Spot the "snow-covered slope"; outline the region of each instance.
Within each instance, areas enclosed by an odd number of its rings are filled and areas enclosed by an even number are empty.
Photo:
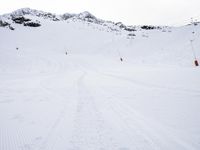
[[[200,23],[179,27],[126,26],[121,23],[116,23],[102,20],[97,18],[88,12],[77,14],[70,14],[58,15],[30,9],[19,9],[11,14],[1,15],[0,20],[0,33],[1,37],[0,44],[0,150],[109,150],[156,150],[169,150],[173,149],[180,150],[198,150],[200,146],[200,108],[200,69],[193,64],[194,58],[190,40],[193,40],[193,45],[197,59],[200,59]]]

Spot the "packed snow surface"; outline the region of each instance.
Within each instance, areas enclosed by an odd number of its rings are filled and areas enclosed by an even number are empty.
[[[25,17],[40,21],[42,26],[36,28],[26,27],[13,23],[14,31],[7,28],[0,27],[0,150],[200,150],[200,67],[195,67],[193,63],[194,59],[190,41],[193,40],[193,45],[197,59],[200,59],[200,40],[199,35],[200,25],[191,25],[180,27],[168,27],[151,30],[146,30],[136,27],[135,36],[129,38],[127,30],[110,30],[113,26],[99,24],[78,19],[54,21],[25,13]]]

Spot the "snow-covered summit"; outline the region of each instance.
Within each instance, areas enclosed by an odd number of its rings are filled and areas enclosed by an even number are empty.
[[[23,8],[12,12],[12,13],[2,15],[1,18],[3,17],[4,18],[11,19],[16,17],[23,16],[27,15],[40,17],[46,19],[50,19],[54,21],[62,20],[66,20],[70,18],[75,18],[83,20],[92,22],[93,21],[100,21],[100,19],[97,19],[94,15],[93,16],[90,12],[86,11],[83,12],[78,14],[65,13],[61,15],[57,15],[49,12],[46,12],[34,9],[28,8]]]
[[[103,20],[98,19],[93,15],[89,12],[87,11],[85,11],[77,15],[78,18],[82,20],[86,20],[85,21],[97,23],[104,22]]]
[[[106,21],[100,20],[102,19],[99,19],[89,12],[87,11],[85,11],[78,14],[75,14],[67,13],[60,15],[61,20],[67,20],[71,18],[71,19],[80,20],[93,23],[100,24],[104,23]]]
[[[11,18],[9,19],[21,16],[29,15],[33,16],[42,17],[46,19],[50,18],[52,19],[57,17],[57,15],[51,13],[38,10],[29,8],[23,8],[19,9],[15,11],[14,11],[11,13],[3,15],[3,17],[7,18]]]
[[[86,11],[83,12],[78,14],[66,13],[59,15],[48,12],[46,12],[29,8],[23,8],[12,12],[12,13],[5,14],[0,16],[0,27],[12,27],[12,28],[14,31],[13,24],[23,24],[24,26],[24,22],[29,21],[33,21],[31,22],[35,23],[35,20],[39,19],[39,20],[41,19],[53,21],[65,21],[69,19],[75,20],[79,20],[96,24],[103,24],[105,21],[98,19],[93,15],[90,12]]]
[[[110,21],[106,21],[98,18],[94,16],[94,15],[87,11],[82,12],[78,14],[70,13],[66,13],[59,15],[53,13],[47,12],[42,11],[29,8],[24,8],[11,12],[13,13],[5,14],[0,16],[0,27],[9,27],[9,28],[14,30],[13,26],[16,26],[13,24],[20,23],[25,26],[23,22],[27,20],[32,23],[27,23],[30,24],[34,24],[38,23],[38,18],[39,20],[41,19],[53,21],[64,21],[68,20],[79,21],[88,22],[93,24],[97,24],[105,27],[105,26],[109,29],[113,31],[119,31],[124,30],[130,32],[136,31],[135,30],[136,26],[127,26],[120,22],[115,23],[115,22]],[[145,28],[140,27],[140,29],[157,29],[159,28],[145,26]],[[43,24],[38,24],[38,26],[42,25]],[[15,20],[20,20],[16,22]],[[30,27],[34,27],[36,26],[32,26]]]
[[[9,20],[11,20],[15,22],[16,23],[14,20],[15,19],[21,17],[31,16],[32,17],[30,21],[33,19],[34,20],[36,20],[32,18],[35,17],[36,17],[44,19],[48,19],[54,21],[58,21],[60,16],[52,13],[42,11],[28,8],[24,8],[11,12],[13,13],[3,15],[3,17]]]

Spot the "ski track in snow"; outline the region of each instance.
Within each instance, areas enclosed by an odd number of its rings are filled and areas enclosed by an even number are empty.
[[[98,149],[110,149],[109,145],[112,145],[112,148],[115,149],[114,147],[115,145],[112,141],[112,136],[111,138],[108,131],[110,130],[106,128],[104,119],[103,119],[101,114],[98,110],[98,108],[96,104],[95,103],[95,98],[91,95],[84,82],[84,78],[87,74],[88,73],[83,73],[83,74],[79,79],[77,84],[78,88],[78,100],[75,118],[75,123],[73,131],[73,133],[71,141],[74,150],[89,149],[87,150]]]
[[[103,102],[100,97],[96,97],[92,92],[92,87],[87,84],[89,79],[95,78],[104,79],[104,78],[108,79],[112,78],[116,82],[127,84],[127,88],[131,85],[135,87],[141,86],[148,89],[152,86],[145,83],[141,83],[123,76],[113,75],[112,73],[100,72],[85,64],[82,62],[79,64],[71,64],[72,66],[76,66],[79,71],[74,77],[73,82],[77,87],[72,90],[75,94],[74,99],[67,101],[67,97],[55,91],[54,85],[58,86],[57,80],[60,82],[65,82],[68,72],[62,72],[63,68],[57,63],[53,65],[57,71],[62,74],[56,73],[52,75],[46,75],[38,81],[40,81],[38,86],[43,95],[46,95],[53,100],[55,100],[59,103],[57,113],[52,119],[51,123],[48,125],[48,129],[44,133],[37,136],[33,135],[25,134],[29,127],[26,127],[26,130],[20,127],[15,127],[15,130],[4,127],[4,128],[0,130],[0,145],[2,150],[54,150],[58,149],[62,150],[94,150],[92,149],[101,150],[147,150],[145,149],[152,150],[174,149],[181,150],[197,150],[196,146],[175,135],[167,128],[156,121],[152,121],[142,115],[120,99],[114,97],[106,100],[107,95],[113,94],[113,91],[108,91],[112,89],[101,89]],[[173,88],[154,86],[159,90],[167,92]],[[178,91],[188,93],[198,93],[198,91],[187,90],[178,89]],[[23,114],[15,115],[15,118],[21,122],[23,122]],[[15,102],[4,101],[2,103],[8,105]],[[12,136],[12,132],[15,132],[14,136]],[[36,100],[34,103],[38,103]]]
[[[198,68],[192,68],[191,65],[193,58],[190,53],[190,48],[179,45],[188,41],[185,37],[189,36],[191,26],[185,27],[182,32],[175,28],[169,33],[164,33],[160,30],[144,31],[142,30],[136,31],[136,36],[131,41],[127,40],[127,32],[118,33],[106,32],[106,27],[80,22],[48,22],[41,20],[42,26],[36,30],[22,27],[16,26],[16,30],[12,32],[0,28],[0,32],[5,35],[0,42],[0,150],[200,150],[200,138],[199,101],[200,97],[199,78],[200,73]],[[119,63],[119,57],[123,57],[124,61]],[[174,65],[177,66],[177,73],[174,68],[169,68]],[[194,41],[194,46],[199,47],[198,42]],[[157,69],[151,69],[158,64]],[[169,65],[168,70],[164,68]],[[149,37],[142,37],[147,34]],[[198,50],[196,55],[200,54]],[[142,73],[151,73],[145,75]],[[15,51],[18,46],[19,50]],[[171,73],[173,76],[168,77]]]
[[[155,123],[150,123],[148,119],[147,121],[144,116],[143,116],[137,112],[132,108],[126,104],[114,98],[110,100],[103,106],[105,106],[109,107],[109,111],[113,111],[111,112],[116,115],[118,121],[117,124],[119,124],[120,128],[124,129],[124,133],[126,133],[128,138],[127,139],[131,140],[131,147],[134,149],[139,149],[137,150],[144,149],[160,150],[165,149],[172,149],[176,147],[176,149],[186,149],[184,150],[190,149],[194,150],[197,148],[194,146],[190,144],[192,143],[188,143],[179,137],[175,136],[172,131],[168,131],[168,129],[164,127],[160,124],[156,124],[156,120],[152,121]],[[117,83],[117,80],[121,80],[122,82],[126,82],[133,83],[135,87],[139,85],[149,89],[151,85],[146,83],[141,83],[134,80],[119,76],[100,72],[93,69],[89,71],[95,72],[96,77],[97,76],[105,76],[109,78],[115,78]],[[152,86],[160,90],[164,90],[167,92],[169,89],[170,91],[174,88],[158,86]],[[178,91],[186,93],[190,92],[194,93],[198,93],[198,91],[192,90],[178,89]],[[105,93],[109,91],[104,91]]]

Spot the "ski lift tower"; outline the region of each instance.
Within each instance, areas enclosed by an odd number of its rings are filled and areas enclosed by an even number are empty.
[[[190,40],[192,51],[194,59],[194,62],[195,66],[199,66],[199,65],[196,55],[194,48],[193,43],[195,39],[195,33],[194,28],[192,32],[193,39]],[[195,21],[194,23],[193,18],[191,18],[191,22],[192,26],[194,26],[195,29]]]

